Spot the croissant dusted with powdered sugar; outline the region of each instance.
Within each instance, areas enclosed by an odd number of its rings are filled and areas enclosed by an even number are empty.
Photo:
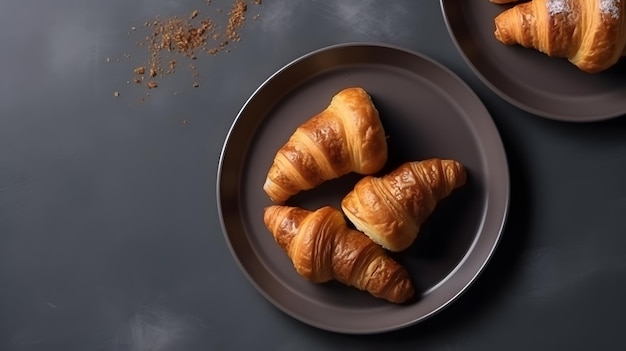
[[[353,172],[361,174],[373,174],[383,167],[387,159],[387,146],[385,134],[378,113],[368,93],[361,88],[356,87],[342,90],[333,97],[328,107],[299,126],[284,145],[278,151],[268,172],[263,188],[272,201],[281,204],[300,191],[311,189],[326,181]]]
[[[296,207],[274,205],[266,208],[264,214],[265,225],[272,234],[279,245],[290,257],[297,272],[311,282],[320,283],[335,280],[368,292],[374,296],[396,303],[407,302],[414,294],[414,287],[405,268],[389,256],[386,251],[362,233],[348,227],[342,213],[337,209],[327,206],[314,211],[310,211]]]
[[[451,194],[453,190],[466,183],[466,171],[463,165],[456,160],[434,159],[405,163],[389,173],[380,177],[366,176],[356,183],[353,190],[344,197],[341,204],[344,213],[357,229],[361,231],[383,247],[392,251],[400,251],[409,247],[416,238],[422,225],[434,210],[440,200]]]
[[[518,4],[503,12],[495,18],[495,37],[504,44],[513,45],[518,44],[528,48],[533,48],[553,57],[567,58],[570,62],[582,70],[591,73],[600,72],[614,65],[625,54],[626,38],[626,0],[534,0]]]

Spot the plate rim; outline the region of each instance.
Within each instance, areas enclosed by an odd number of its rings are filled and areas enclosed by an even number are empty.
[[[499,87],[494,84],[491,80],[487,78],[481,70],[477,68],[460,43],[452,27],[448,13],[446,9],[447,3],[454,0],[439,0],[444,22],[449,36],[453,43],[457,51],[471,70],[479,79],[483,83],[493,92],[508,103],[522,110],[539,117],[561,122],[582,123],[599,122],[618,118],[626,114],[626,104],[620,111],[606,112],[608,113],[579,116],[574,117],[566,114],[560,114],[546,111],[521,101],[506,93]],[[505,4],[497,4],[493,3],[494,6],[508,6]]]
[[[237,114],[228,131],[221,149],[217,168],[216,193],[218,216],[223,235],[230,253],[240,270],[257,291],[275,307],[295,319],[314,327],[329,331],[347,334],[372,334],[388,332],[414,325],[427,319],[438,313],[456,300],[468,290],[482,273],[492,258],[501,240],[508,218],[510,203],[510,172],[505,149],[499,132],[489,112],[475,92],[471,89],[467,83],[446,66],[430,57],[419,52],[396,45],[386,43],[367,41],[359,41],[335,44],[322,47],[299,56],[282,66],[261,83],[246,100]],[[428,313],[411,320],[375,328],[361,329],[334,327],[316,322],[289,309],[263,288],[245,267],[231,240],[224,216],[224,210],[222,206],[221,189],[225,159],[231,137],[241,120],[243,114],[249,106],[259,94],[278,77],[294,66],[309,58],[326,52],[355,46],[366,47],[399,51],[416,57],[434,65],[463,89],[472,96],[476,104],[484,111],[484,118],[480,121],[488,124],[489,132],[495,136],[495,141],[498,145],[498,151],[502,167],[501,171],[505,177],[502,194],[503,207],[501,209],[501,215],[497,217],[498,225],[496,230],[494,227],[495,237],[489,248],[469,280],[449,298],[442,304]],[[483,232],[483,228],[486,216],[485,215],[471,245],[451,272],[438,285],[442,284],[456,271],[460,269],[471,256],[476,243]]]

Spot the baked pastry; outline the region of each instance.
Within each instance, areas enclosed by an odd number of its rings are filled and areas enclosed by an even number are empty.
[[[268,172],[263,189],[274,203],[283,203],[300,191],[311,189],[326,181],[353,172],[361,174],[373,174],[383,167],[387,159],[387,145],[385,133],[377,111],[368,93],[363,88],[356,87],[343,90],[335,95],[327,108],[298,127],[286,143],[278,151]]]
[[[466,170],[462,164],[454,160],[433,159],[409,162],[403,164],[391,172],[380,177],[366,176],[356,183],[353,189],[342,199],[341,206],[345,214],[358,230],[362,231],[374,241],[390,251],[400,251],[409,247],[416,239],[422,225],[434,210],[438,202],[449,195],[455,189],[466,183]]]
[[[518,1],[519,0],[490,0],[490,2],[498,4],[503,4],[510,3]]]
[[[406,303],[414,294],[414,286],[405,268],[389,256],[387,252],[362,233],[348,227],[343,215],[339,210],[329,206],[323,207],[315,211],[310,211],[296,207],[274,205],[266,208],[264,214],[265,225],[273,235],[276,241],[292,260],[295,270],[304,278],[314,283],[321,283],[333,280],[368,292],[373,296],[395,303]]]
[[[504,44],[511,45],[518,44],[528,48],[533,48],[553,57],[567,58],[570,62],[582,70],[591,73],[603,71],[617,63],[624,54],[626,43],[626,17],[625,0],[533,0],[528,2],[518,4],[504,11],[495,18],[495,37]]]

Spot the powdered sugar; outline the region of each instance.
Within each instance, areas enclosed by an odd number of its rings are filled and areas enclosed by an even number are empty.
[[[611,16],[613,18],[618,18],[620,14],[619,3],[620,0],[601,0],[600,3],[600,11],[602,14],[606,14]]]
[[[559,14],[565,14],[571,12],[571,8],[569,0],[550,0],[546,1],[546,7],[550,16],[553,16]]]
[[[553,16],[559,14],[566,14],[572,12],[572,7],[569,0],[546,0],[546,8],[550,16]],[[599,4],[600,12],[603,14],[609,15],[613,18],[618,18],[620,14],[620,0],[601,0]],[[590,0],[584,0],[587,1],[592,1]]]

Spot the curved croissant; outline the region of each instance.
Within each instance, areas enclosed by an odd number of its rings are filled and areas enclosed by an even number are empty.
[[[333,179],[351,172],[370,174],[377,172],[383,167],[387,159],[387,142],[378,112],[367,92],[361,88],[348,88],[335,95],[327,108],[298,127],[286,143],[279,149],[269,170],[263,188],[273,202],[282,203],[300,191],[311,189],[327,180]]]
[[[582,70],[591,73],[600,72],[614,65],[624,54],[626,43],[626,11],[625,0],[531,0],[533,1],[518,4],[503,12],[495,18],[495,37],[504,44],[512,45],[519,44],[528,48],[534,48],[550,56],[565,58]]]
[[[274,205],[266,208],[264,214],[265,225],[273,235],[276,241],[286,252],[291,259],[297,272],[311,282],[320,283],[332,280],[367,291],[374,296],[396,303],[407,302],[414,294],[414,287],[405,268],[388,256],[386,251],[362,233],[348,227],[342,213],[337,209],[327,206],[312,212],[296,207]]]
[[[391,251],[400,251],[409,247],[416,238],[421,226],[434,210],[438,202],[466,182],[466,171],[462,164],[454,160],[430,159],[422,161],[407,162],[380,178],[367,176],[358,181],[353,190],[344,197],[341,203],[344,213],[357,229],[363,232],[383,247]]]

